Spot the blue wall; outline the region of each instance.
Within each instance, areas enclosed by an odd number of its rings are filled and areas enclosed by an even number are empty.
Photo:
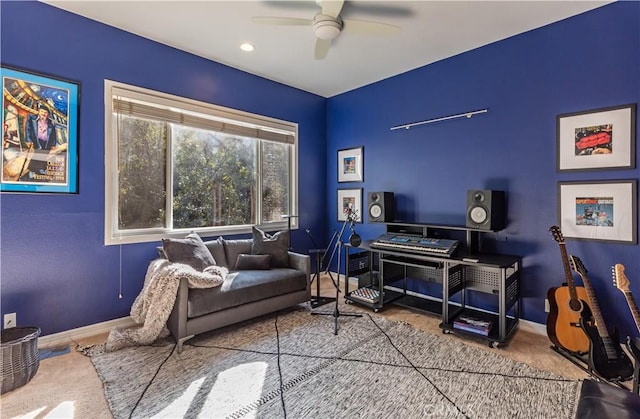
[[[508,196],[508,226],[503,232],[486,234],[482,248],[524,257],[521,287],[523,318],[545,324],[544,300],[548,289],[559,285],[565,279],[558,245],[549,234],[549,227],[557,223],[557,181],[639,178],[640,169],[556,173],[556,114],[640,102],[640,2],[626,2],[614,4],[450,58],[332,98],[328,99],[328,156],[335,155],[338,149],[364,145],[364,183],[337,183],[336,159],[328,159],[327,218],[335,220],[336,188],[363,187],[365,206],[367,191],[391,191],[396,193],[397,218],[436,223],[465,225],[467,189],[504,189]],[[623,296],[612,284],[610,270],[615,263],[625,264],[635,295],[640,295],[639,246],[567,239],[567,251],[580,257],[587,267],[601,307],[610,326],[617,324],[627,333],[637,334]],[[485,108],[490,110],[486,114],[390,132],[393,126]],[[383,232],[383,227],[366,222],[356,230],[365,238],[373,238]]]
[[[3,2],[1,6],[1,46],[3,64],[46,73],[79,82],[81,86],[79,133],[79,195],[34,195],[2,194],[0,198],[1,222],[1,313],[16,312],[19,325],[39,325],[44,335],[121,317],[127,316],[133,301],[141,289],[148,261],[154,257],[156,243],[122,246],[122,263],[124,298],[118,300],[120,247],[104,245],[104,78],[241,110],[299,123],[300,209],[300,225],[315,232],[325,231],[323,193],[326,181],[325,156],[326,99],[230,68],[124,32],[37,2]],[[310,247],[303,228],[293,235],[292,243],[303,252]]]
[[[154,256],[156,243],[122,246],[124,299],[118,300],[119,247],[104,247],[104,127],[103,82],[105,78],[300,123],[300,225],[292,241],[297,250],[305,251],[309,245],[303,230],[309,227],[318,241],[327,240],[336,227],[336,188],[364,187],[365,203],[367,191],[395,191],[399,216],[434,223],[464,224],[466,189],[500,189],[508,191],[509,225],[502,233],[485,235],[484,248],[523,256],[522,305],[524,318],[545,324],[544,301],[547,290],[565,280],[558,247],[547,231],[556,222],[556,187],[558,181],[639,178],[639,169],[572,173],[555,172],[555,117],[562,113],[640,102],[640,2],[619,2],[326,100],[126,33],[38,2],[0,2],[2,23],[2,63],[79,81],[81,85],[80,138],[80,195],[0,195],[1,293],[2,313],[17,312],[19,324],[37,324],[48,334],[128,315],[131,304],[141,287],[148,260]],[[567,239],[567,252],[578,255],[587,265],[608,325],[618,325],[626,335],[635,329],[622,295],[610,284],[610,265],[624,263],[635,295],[640,295],[639,246]],[[337,183],[336,150],[364,145],[365,183]],[[391,126],[487,107],[488,114],[404,130],[390,131]],[[380,235],[382,227],[366,222],[356,228],[365,239]],[[24,26],[26,15],[31,21],[49,24]]]

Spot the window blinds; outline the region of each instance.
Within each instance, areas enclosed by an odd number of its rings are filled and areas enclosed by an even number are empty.
[[[112,87],[112,111],[117,114],[183,125],[196,128],[221,132],[233,135],[255,138],[289,144],[295,144],[295,133],[292,126],[273,120],[269,120],[253,116],[242,112],[203,103],[185,102],[165,97],[151,95],[130,91],[117,87]],[[198,107],[198,111],[190,110]]]

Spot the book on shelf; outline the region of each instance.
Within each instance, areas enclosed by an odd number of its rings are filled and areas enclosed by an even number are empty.
[[[467,331],[479,334],[487,337],[489,333],[493,324],[492,320],[486,320],[471,316],[467,315],[461,315],[455,319],[452,326],[456,329]]]
[[[378,302],[380,294],[378,290],[372,288],[366,287],[362,287],[355,290],[348,295],[351,297],[363,301],[370,303],[374,303]]]

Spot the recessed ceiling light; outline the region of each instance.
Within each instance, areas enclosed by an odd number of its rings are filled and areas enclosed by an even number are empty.
[[[243,51],[250,52],[254,50],[254,46],[252,44],[248,43],[244,43],[240,45],[240,47]]]

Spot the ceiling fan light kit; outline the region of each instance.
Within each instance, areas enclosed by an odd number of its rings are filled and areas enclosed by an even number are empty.
[[[336,38],[340,33],[342,29],[342,23],[340,19],[319,13],[314,17],[314,33],[318,39],[331,40]]]

